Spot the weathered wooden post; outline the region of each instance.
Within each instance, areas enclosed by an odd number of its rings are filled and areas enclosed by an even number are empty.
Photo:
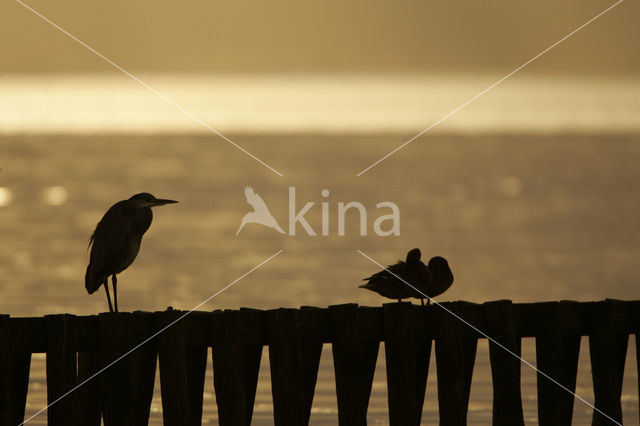
[[[0,426],[11,426],[12,418],[12,400],[11,377],[11,351],[10,338],[9,315],[0,315]]]
[[[18,343],[24,343],[25,336],[34,337],[27,331],[27,327],[24,327],[14,319],[9,319],[8,323],[10,331],[10,344],[7,340],[7,350],[10,355],[10,390],[11,394],[9,399],[11,408],[12,426],[23,422],[24,418],[28,388],[31,359],[32,354],[30,349],[24,347],[25,346]]]
[[[489,341],[489,348],[493,388],[493,408],[492,425],[497,426],[511,426],[524,425],[521,392],[521,360],[510,354],[505,349],[521,357],[521,340],[516,332],[513,315],[512,302],[508,300],[500,301],[488,302],[483,304],[484,310],[486,329],[482,330],[499,344]]]
[[[589,338],[589,342],[595,402],[595,407],[617,422],[622,424],[622,413],[621,398],[624,370],[628,341],[628,334],[625,329],[628,322],[628,307],[625,302],[610,300],[593,304],[592,318],[598,319]],[[611,420],[594,410],[592,424],[593,426],[608,425],[612,424]]]
[[[401,426],[420,425],[426,385],[431,347],[431,340],[419,335],[418,329],[414,324],[413,305],[409,303],[389,303],[383,305],[383,320],[389,407],[390,424]]]
[[[219,425],[224,426],[247,426],[251,423],[263,346],[261,343],[243,343],[244,329],[256,330],[264,326],[264,312],[255,310],[229,311],[215,311],[212,315],[211,326],[212,355],[214,374],[214,384],[218,409]]]
[[[192,313],[181,319],[177,320],[184,315],[183,311],[170,310],[156,313],[156,322],[158,331],[168,327],[156,337],[158,346],[164,426],[200,426],[202,418],[203,392],[208,348],[204,345],[194,346],[191,341],[194,331],[190,328],[195,326],[194,317],[199,313]],[[210,336],[209,328],[197,331],[203,336]],[[198,325],[203,326],[199,321]]]
[[[552,302],[536,303],[537,316],[534,320],[538,325],[536,333],[536,352],[537,368],[567,389],[563,389],[543,375],[538,372],[537,377],[538,410],[539,422],[540,426],[570,426],[572,421],[573,409],[581,335],[579,331],[582,322],[581,307],[577,302],[564,301],[562,302]]]
[[[438,306],[434,306],[434,314],[438,326],[435,345],[436,349],[438,396],[440,419],[440,426],[459,426],[466,425],[471,382],[477,347],[477,333],[451,314]],[[482,314],[478,307],[466,302],[441,303],[442,306],[480,329],[479,318]]]
[[[100,340],[99,344],[102,368],[111,365],[101,375],[102,408],[105,426],[118,425],[144,426],[148,424],[149,415],[155,379],[157,360],[156,343],[155,338],[121,359],[121,357],[132,349],[152,336],[155,330],[155,319],[152,313],[135,312],[135,313],[107,313],[98,315],[98,324]]]
[[[31,356],[30,352],[14,350],[16,349],[12,343],[12,335],[21,336],[25,335],[24,330],[16,330],[12,333],[11,326],[11,320],[9,315],[0,315],[0,426],[14,426],[23,422],[24,418],[28,382]]]
[[[45,315],[46,344],[47,403],[52,404],[48,410],[48,425],[53,426],[72,426],[76,424],[75,410],[77,394],[72,393],[65,395],[77,385],[77,369],[75,327],[75,315],[63,314],[61,315]]]
[[[586,303],[562,302],[514,304],[506,300],[477,305],[465,302],[445,303],[441,306],[421,307],[405,303],[386,304],[381,308],[359,307],[353,304],[319,308],[201,312],[194,312],[183,318],[183,312],[101,314],[97,316],[49,315],[42,318],[13,318],[0,314],[0,426],[21,424],[24,418],[31,354],[46,352],[47,389],[49,424],[69,426],[99,426],[103,415],[105,426],[121,425],[147,426],[154,384],[157,358],[159,353],[164,425],[199,426],[201,422],[207,347],[211,345],[219,417],[221,426],[248,426],[251,422],[263,344],[269,345],[275,426],[306,426],[309,421],[323,343],[332,342],[340,426],[366,426],[366,417],[380,341],[385,341],[390,424],[405,426],[420,425],[432,342],[435,338],[441,426],[465,425],[478,336],[473,326],[493,338],[489,345],[494,397],[493,425],[524,425],[520,386],[521,364],[517,357],[521,352],[521,337],[535,336],[538,369],[538,403],[539,425],[571,425],[581,335],[588,335],[596,408],[592,423],[597,426],[622,421],[621,391],[629,333],[640,334],[640,302],[607,301]],[[167,326],[164,331],[128,355],[128,351]],[[109,366],[103,373],[74,390],[75,386]],[[640,354],[640,339],[636,339],[637,350]]]
[[[640,371],[640,301],[634,301],[630,302],[632,311],[630,320],[631,326],[631,332],[635,333],[636,356],[636,371]],[[637,381],[638,391],[638,395],[640,395],[640,374]]]
[[[102,403],[101,380],[99,373],[101,368],[99,347],[100,337],[97,314],[85,317],[76,317],[77,363],[78,388],[74,391],[76,395],[77,410],[76,414],[77,424],[84,426],[100,426],[102,417]]]
[[[78,384],[85,382],[81,387],[76,390],[77,394],[77,404],[78,409],[77,416],[78,425],[85,426],[101,426],[102,408],[101,377],[97,376],[93,377],[101,368],[100,357],[100,352],[78,352]]]
[[[301,344],[296,319],[296,309],[277,309],[266,312],[267,327],[268,331],[269,353],[274,411],[275,426],[302,426],[308,424],[322,346],[322,342],[315,344]]]
[[[308,424],[310,419],[320,361],[323,345],[323,340],[314,334],[318,328],[323,328],[327,321],[315,315],[324,311],[316,307],[304,306],[295,311],[296,323],[301,358],[302,376],[303,392],[305,403],[305,423]],[[312,336],[308,335],[311,331]]]
[[[332,346],[337,399],[339,425],[344,426],[366,426],[367,422],[366,418],[379,348],[378,336],[371,336],[362,332],[367,329],[382,329],[382,320],[379,308],[360,308],[355,304],[329,306],[331,318],[333,339]]]

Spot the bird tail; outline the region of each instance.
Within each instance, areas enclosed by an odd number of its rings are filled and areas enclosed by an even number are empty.
[[[279,233],[284,234],[285,234],[285,232],[274,219],[274,229],[278,231]]]
[[[360,285],[359,288],[363,288],[367,289],[372,287],[371,282],[367,282],[367,283]]]
[[[90,264],[87,268],[85,278],[85,286],[89,294],[91,294],[98,290],[103,283],[106,277],[97,277],[94,271],[92,269]]]
[[[240,225],[235,235],[237,236],[243,228],[245,226],[246,222],[246,215],[245,216],[242,220]]]

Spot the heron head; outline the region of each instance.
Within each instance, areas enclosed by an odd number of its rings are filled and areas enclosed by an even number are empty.
[[[172,203],[178,203],[174,200],[164,199],[159,199],[155,197],[149,193],[140,193],[132,196],[129,200],[136,201],[140,208],[145,208],[150,207],[159,206]]]
[[[408,264],[414,264],[419,262],[421,257],[421,253],[420,249],[416,248],[414,248],[407,253],[406,262]]]

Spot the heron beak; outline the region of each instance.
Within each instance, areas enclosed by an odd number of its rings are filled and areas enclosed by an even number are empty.
[[[167,204],[176,203],[178,203],[178,201],[166,199],[157,199],[153,202],[153,206],[159,206]]]

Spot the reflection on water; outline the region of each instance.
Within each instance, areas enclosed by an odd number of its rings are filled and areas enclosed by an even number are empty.
[[[437,121],[503,77],[502,73],[446,74],[344,74],[247,74],[153,74],[140,76],[148,84],[208,124],[223,132],[280,133],[300,133],[309,132],[336,133],[417,132]],[[138,133],[209,133],[208,129],[147,89],[117,72],[104,74],[27,76],[0,76],[0,133]],[[541,75],[522,73],[511,78],[436,127],[434,131],[461,132],[473,134],[480,132],[529,132],[544,133],[562,131],[631,132],[640,130],[640,79],[619,76],[594,78]]]
[[[0,139],[0,256],[0,311],[17,317],[62,312],[84,315],[106,310],[103,292],[88,297],[82,281],[88,258],[86,246],[93,227],[111,204],[142,190],[181,201],[171,209],[158,209],[135,264],[120,276],[119,299],[122,310],[162,310],[169,306],[188,310],[281,248],[285,252],[202,307],[207,310],[245,306],[260,308],[319,306],[351,302],[375,306],[384,302],[374,294],[357,288],[360,279],[378,268],[354,251],[358,248],[382,263],[391,263],[415,246],[421,247],[425,257],[438,254],[448,258],[457,278],[452,288],[438,299],[478,301],[507,298],[517,301],[552,300],[638,299],[637,279],[640,275],[638,217],[640,178],[640,142],[637,137],[568,135],[530,136],[426,136],[359,178],[356,173],[412,135],[238,135],[232,137],[285,174],[277,177],[213,135],[144,136],[7,136]],[[306,219],[320,230],[322,201],[330,202],[330,236],[310,237],[299,228],[296,238],[256,225],[248,225],[237,238],[235,233],[247,208],[243,189],[252,184],[281,224],[288,223],[288,186],[296,186],[299,210],[305,202],[315,202]],[[386,200],[397,203],[401,211],[401,235],[397,237],[359,236],[356,215],[346,217],[347,236],[337,237],[337,202],[361,201],[375,218],[375,203]],[[491,392],[486,345],[480,344],[469,417],[470,423],[485,424],[491,413]],[[335,424],[335,400],[330,351],[325,347],[312,419],[315,424]],[[387,423],[384,360],[380,358],[369,412],[372,423]],[[265,353],[256,403],[257,424],[272,424],[268,376],[268,357]],[[32,413],[45,403],[44,357],[35,355],[28,407]],[[629,364],[625,378],[624,406],[629,425],[637,421],[636,369]],[[523,368],[523,388],[527,418],[535,424],[535,375]],[[435,369],[432,365],[425,409],[425,424],[436,424]],[[589,398],[591,383],[584,339],[578,384],[580,394]],[[207,379],[205,416],[216,424],[211,370]],[[590,411],[576,402],[577,424],[589,424]],[[158,425],[162,407],[156,399],[151,412]],[[536,360],[532,344],[522,350],[528,360]],[[635,363],[632,343],[627,363]],[[331,190],[326,201],[320,194],[324,188]]]
[[[361,278],[379,269],[354,251],[358,248],[383,264],[393,262],[413,247],[421,247],[425,257],[440,254],[450,260],[457,281],[442,299],[481,301],[508,297],[517,301],[570,299],[637,298],[637,279],[640,274],[638,218],[640,175],[640,146],[636,137],[540,136],[429,137],[410,146],[359,178],[357,171],[401,140],[404,135],[372,136],[237,136],[246,146],[281,169],[285,177],[279,177],[213,136],[106,136],[6,137],[0,140],[1,160],[0,184],[11,202],[0,208],[0,226],[4,243],[0,247],[0,311],[14,315],[41,315],[52,312],[91,313],[106,309],[104,295],[86,296],[82,282],[88,258],[86,246],[94,226],[111,204],[143,190],[181,201],[170,209],[157,209],[136,264],[120,275],[122,309],[190,308],[280,249],[285,253],[214,300],[208,308],[251,306],[259,308],[346,303],[378,304],[382,301],[373,293],[356,288]],[[235,233],[247,208],[243,187],[252,185],[268,205],[273,216],[287,229],[289,186],[296,186],[296,212],[307,202],[314,203],[305,217],[319,236],[308,236],[299,224],[295,238],[255,224],[248,224],[236,238]],[[394,201],[400,208],[400,237],[378,237],[371,229],[379,214],[376,202]],[[338,202],[359,201],[367,208],[369,237],[359,237],[358,213],[347,213],[346,236],[338,236]],[[321,236],[322,202],[328,203],[329,236]],[[324,188],[331,190],[327,199],[320,194]]]
[[[56,206],[61,206],[66,202],[67,198],[67,191],[65,187],[61,186],[51,186],[44,189],[42,196],[44,203],[49,205]]]
[[[0,187],[0,206],[5,206],[11,203],[12,199],[12,193],[9,189],[4,187]]]

